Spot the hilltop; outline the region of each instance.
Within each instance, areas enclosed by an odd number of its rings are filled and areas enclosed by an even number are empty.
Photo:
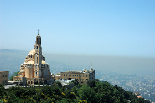
[[[39,103],[43,102],[44,103],[52,103],[50,102],[59,103],[72,103],[70,102],[77,103],[131,103],[151,103],[147,100],[144,100],[144,98],[136,98],[138,97],[131,92],[127,91],[126,91],[120,87],[116,86],[118,85],[112,86],[110,83],[106,82],[102,82],[97,79],[95,80],[90,82],[89,85],[80,85],[76,80],[70,83],[74,83],[76,85],[71,89],[67,87],[62,87],[60,82],[56,82],[51,86],[45,85],[47,86],[39,87],[12,87],[5,91],[3,86],[1,84],[0,89],[0,102],[18,103],[25,103],[27,102],[32,103],[36,102]]]

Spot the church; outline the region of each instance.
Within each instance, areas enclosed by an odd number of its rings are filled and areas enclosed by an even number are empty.
[[[36,41],[34,47],[34,49],[29,52],[28,56],[26,56],[25,61],[22,65],[21,63],[20,70],[20,71],[18,75],[19,76],[14,76],[13,79],[13,81],[19,81],[23,83],[24,84],[28,84],[32,85],[40,83],[38,84],[44,84],[51,83],[53,81],[51,75],[51,73],[49,67],[49,63],[48,65],[45,61],[45,58],[42,53],[41,40],[41,36],[39,34],[39,29],[38,31],[38,35],[36,37]]]

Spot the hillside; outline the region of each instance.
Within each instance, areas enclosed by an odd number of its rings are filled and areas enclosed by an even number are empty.
[[[66,103],[72,103],[70,102],[77,103],[125,103],[129,102],[134,103],[150,103],[149,101],[145,100],[143,99],[145,98],[136,98],[138,97],[131,92],[127,91],[126,91],[120,87],[114,86],[113,86],[107,82],[102,82],[96,79],[96,80],[89,83],[89,86],[85,85],[80,85],[76,80],[72,82],[76,85],[74,87],[70,89],[65,87],[62,87],[60,83],[61,82],[56,82],[51,86],[35,87],[25,87],[27,88],[19,87],[13,87],[8,89],[8,91],[5,91],[3,87],[4,86],[0,86],[0,102],[17,103],[35,103],[33,102],[42,103]]]

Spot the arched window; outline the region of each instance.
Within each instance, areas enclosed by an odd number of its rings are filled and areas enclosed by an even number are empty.
[[[36,70],[35,75],[36,76],[38,76],[38,72]]]

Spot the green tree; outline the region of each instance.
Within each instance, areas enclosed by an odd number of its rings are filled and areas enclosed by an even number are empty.
[[[79,83],[78,79],[74,79],[76,80],[70,81],[73,82],[75,85],[79,85]]]
[[[6,94],[4,87],[1,83],[0,85],[0,99],[4,97]]]
[[[76,95],[78,90],[76,86],[75,85],[71,90],[72,90]]]
[[[12,76],[11,75],[9,80],[13,81],[13,77],[16,76],[18,76],[19,71],[15,72],[14,73]]]
[[[59,87],[63,87],[62,86],[61,82],[57,81],[55,81],[55,84],[59,86]]]
[[[97,99],[96,100],[95,94],[96,94],[94,90],[89,86],[85,85],[83,85],[80,89],[79,87],[78,96],[79,94],[79,99],[82,100],[87,100],[88,103],[95,103]]]
[[[92,88],[93,87],[95,87],[95,80],[93,80],[89,82],[89,86]]]

